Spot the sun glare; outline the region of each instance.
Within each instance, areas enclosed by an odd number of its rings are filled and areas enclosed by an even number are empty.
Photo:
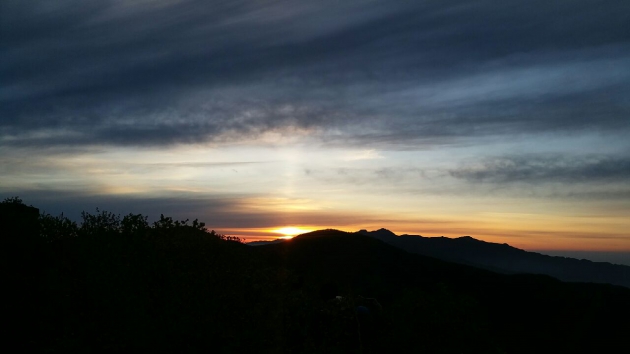
[[[294,236],[312,231],[312,230],[305,229],[297,227],[286,227],[282,228],[271,230],[271,232],[284,235],[285,236],[281,238],[290,238]]]

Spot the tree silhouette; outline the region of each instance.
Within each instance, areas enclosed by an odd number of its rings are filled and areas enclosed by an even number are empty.
[[[23,202],[23,200],[17,196],[13,197],[8,197],[4,199],[1,203],[4,204],[10,204],[25,205]]]
[[[42,213],[39,215],[40,231],[40,235],[45,241],[50,242],[57,240],[77,237],[79,234],[79,227],[77,223],[64,216],[63,212],[60,216],[53,216],[46,213]]]

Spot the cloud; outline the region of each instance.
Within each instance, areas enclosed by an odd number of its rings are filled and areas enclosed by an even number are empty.
[[[331,227],[347,228],[351,231],[364,225],[372,227],[381,227],[385,225],[415,225],[419,224],[447,226],[452,222],[428,218],[416,218],[410,220],[393,215],[376,215],[364,212],[353,212],[345,210],[320,210],[309,200],[294,200],[250,194],[205,195],[184,193],[172,193],[152,196],[148,195],[124,195],[98,194],[87,189],[81,190],[49,190],[25,189],[21,190],[7,191],[0,188],[1,199],[18,195],[27,204],[39,208],[41,212],[57,215],[63,214],[79,223],[81,211],[94,212],[96,208],[117,214],[140,213],[149,217],[150,222],[157,220],[161,214],[179,219],[192,219],[197,218],[213,230],[240,230],[251,229],[261,234],[261,230],[283,226],[312,226],[324,228]],[[288,210],[286,207],[296,203],[305,208]]]
[[[449,174],[453,177],[476,183],[484,183],[501,184],[522,182],[531,183],[548,183],[552,182],[569,183],[621,183],[630,181],[630,158],[613,156],[572,157],[564,156],[517,156],[510,157],[487,158],[480,162],[472,165],[450,170]]]
[[[256,140],[270,132],[286,138],[298,133],[330,144],[427,146],[482,136],[602,131],[606,133],[630,130],[628,98],[630,91],[630,37],[625,29],[630,5],[617,1],[538,1],[516,4],[493,1],[341,1],[210,1],[188,0],[127,2],[62,0],[29,2],[6,0],[0,13],[3,37],[0,55],[0,146],[153,146],[212,142],[218,144]]]
[[[369,160],[380,159],[384,158],[379,152],[373,149],[368,149],[370,150],[361,150],[346,154],[343,158],[341,159],[346,161]]]
[[[150,216],[150,221],[158,220],[160,214],[171,216],[178,219],[197,218],[207,223],[208,227],[217,228],[239,227],[243,228],[272,226],[279,225],[283,216],[278,212],[262,210],[253,210],[248,207],[248,200],[253,196],[233,195],[204,195],[184,193],[171,193],[153,196],[149,195],[123,195],[101,194],[88,189],[47,190],[28,189],[13,191],[2,191],[3,195],[19,195],[27,204],[31,204],[44,212],[56,215],[62,213],[72,219],[79,221],[81,211],[93,212],[97,208],[120,214],[139,213]]]

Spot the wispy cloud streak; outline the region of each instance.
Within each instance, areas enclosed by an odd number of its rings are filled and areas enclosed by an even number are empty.
[[[569,1],[508,4],[498,1],[420,1],[301,1],[207,1],[189,0],[125,2],[119,1],[90,2],[73,0],[24,2],[4,0],[1,16],[3,41],[0,50],[0,144],[23,146],[92,146],[96,145],[153,146],[213,142],[253,141],[270,131],[288,137],[296,132],[332,143],[423,146],[479,136],[629,130],[627,97],[630,91],[630,37],[626,28],[630,5],[617,1]]]
[[[495,184],[500,183],[528,182],[535,183],[547,182],[580,183],[630,182],[630,158],[622,157],[597,156],[593,157],[537,156],[519,156],[513,157],[489,158],[474,166],[463,167],[449,171],[451,176],[473,182],[491,183]]]

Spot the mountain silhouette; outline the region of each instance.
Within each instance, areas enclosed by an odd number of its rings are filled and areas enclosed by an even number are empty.
[[[275,239],[277,240],[265,241],[252,241],[247,243],[247,245],[252,246],[261,246],[265,245],[278,243],[286,241],[286,239]]]
[[[417,235],[402,235],[398,236],[386,229],[380,229],[375,231],[359,230],[357,234],[366,235],[372,237],[410,252],[458,263],[479,267],[497,272],[510,274],[519,273],[546,274],[564,281],[581,282],[607,283],[624,286],[630,288],[630,267],[603,262],[595,262],[570,258],[544,255],[539,253],[525,251],[505,244],[486,242],[467,236],[457,238],[439,237],[424,237]]]
[[[322,230],[298,236],[289,241],[256,248],[301,278],[302,294],[316,294],[318,289],[329,288],[332,283],[340,296],[351,294],[366,295],[377,299],[385,311],[392,311],[385,320],[384,329],[373,339],[377,348],[381,345],[382,352],[523,353],[537,352],[544,348],[546,352],[586,352],[613,350],[612,343],[617,343],[629,327],[625,324],[618,326],[609,320],[630,315],[630,289],[604,284],[565,283],[544,275],[518,274],[501,274],[478,268],[411,253],[358,233],[350,233],[334,230]],[[385,235],[392,233],[381,229],[378,234]],[[476,242],[471,238],[465,238],[463,242]]]

